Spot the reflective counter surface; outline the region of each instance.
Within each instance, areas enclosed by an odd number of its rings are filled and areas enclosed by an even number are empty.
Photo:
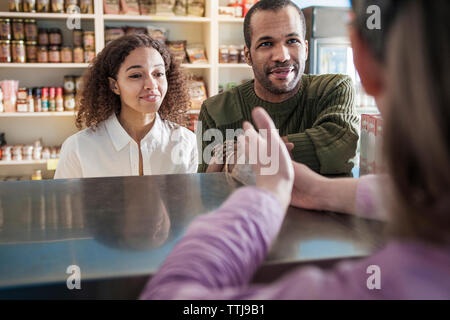
[[[209,174],[164,175],[158,176],[99,178],[64,180],[7,182],[0,183],[0,289],[24,287],[57,283],[66,283],[68,266],[79,265],[82,280],[96,280],[150,275],[154,273],[195,217],[219,207],[233,191],[241,186],[224,173]],[[290,207],[278,238],[270,250],[265,262],[264,267],[301,262],[311,262],[330,259],[366,256],[382,243],[371,236],[380,234],[381,224],[335,213],[315,212]]]

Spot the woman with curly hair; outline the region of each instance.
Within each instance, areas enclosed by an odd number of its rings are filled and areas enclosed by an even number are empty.
[[[109,43],[96,58],[83,77],[83,88],[79,98],[79,110],[76,120],[77,127],[85,129],[69,137],[63,144],[55,178],[71,178],[185,173],[196,172],[197,166],[197,147],[195,134],[180,125],[190,105],[185,77],[179,67],[172,59],[164,45],[146,35],[128,35]]]

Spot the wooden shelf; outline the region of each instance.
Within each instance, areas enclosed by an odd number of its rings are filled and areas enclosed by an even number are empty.
[[[64,13],[39,13],[17,12],[0,12],[0,17],[5,18],[23,18],[46,19],[65,19],[72,18],[89,19],[94,20],[95,16],[94,14],[80,14],[76,15]]]
[[[31,117],[29,118],[40,117],[72,117],[76,115],[76,112],[72,111],[65,111],[63,112],[10,112],[6,112],[0,113],[0,118],[26,118]]]
[[[234,68],[247,69],[251,69],[252,67],[245,63],[237,63],[239,64],[232,63],[226,64],[228,63],[222,63],[218,65],[220,69],[221,68]]]
[[[87,63],[0,63],[0,68],[86,68],[90,65]]]
[[[45,165],[47,164],[47,160],[30,160],[12,161],[6,161],[0,160],[0,166],[8,166],[27,165]]]
[[[105,14],[103,17],[104,21],[146,21],[151,22],[149,21],[168,22],[180,22],[193,23],[191,22],[200,23],[207,23],[211,21],[211,19],[206,17],[202,17],[180,16],[144,16],[122,15]]]

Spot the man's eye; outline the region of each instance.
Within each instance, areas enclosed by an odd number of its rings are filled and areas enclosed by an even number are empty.
[[[262,43],[258,46],[263,47],[271,46],[272,43],[270,42],[266,42]]]
[[[139,78],[142,76],[139,74],[133,74],[135,75],[131,75],[130,78],[137,79],[135,78]]]
[[[289,44],[298,43],[300,43],[299,40],[295,39],[290,39],[286,42]]]

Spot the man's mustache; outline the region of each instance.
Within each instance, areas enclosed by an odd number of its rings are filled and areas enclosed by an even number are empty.
[[[294,72],[295,71],[299,69],[299,65],[295,63],[292,64],[288,63],[278,63],[268,68],[266,68],[266,74],[269,74],[273,72],[273,70],[274,70],[278,68],[293,68]]]

